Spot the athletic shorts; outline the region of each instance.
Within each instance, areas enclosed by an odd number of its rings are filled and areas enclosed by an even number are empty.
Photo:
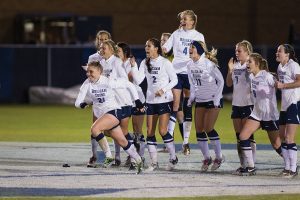
[[[254,120],[260,122],[260,127],[261,125],[262,130],[271,131],[275,131],[279,130],[279,120],[273,121],[260,121],[250,116],[249,117],[248,119]]]
[[[121,117],[122,110],[120,109],[115,109],[117,110],[112,110],[107,112],[107,114],[110,114],[114,116],[120,121],[121,120],[120,115]]]
[[[146,103],[146,114],[149,115],[161,115],[167,113],[171,113],[172,109],[172,104],[171,102],[167,102],[167,103],[154,104],[150,104]]]
[[[120,118],[121,120],[128,117],[131,117],[132,107],[133,106],[124,106],[122,107],[121,108]]]
[[[298,104],[291,104],[286,111],[280,111],[280,115],[279,122],[280,125],[293,124],[300,124],[299,118],[300,114],[300,102],[296,103]]]
[[[232,110],[231,117],[233,119],[243,119],[249,117],[253,109],[253,105],[248,105],[250,106],[232,106]]]
[[[178,89],[183,90],[181,89],[186,89],[190,90],[190,85],[188,77],[188,74],[177,74],[178,81],[177,85],[174,86],[173,89]]]
[[[215,108],[217,107],[214,106],[214,102],[213,101],[210,101],[206,102],[196,102],[195,107],[197,108],[199,108],[197,107],[202,108],[200,107],[208,109]],[[219,105],[220,104],[217,108],[223,108],[223,98],[221,98],[220,101]]]

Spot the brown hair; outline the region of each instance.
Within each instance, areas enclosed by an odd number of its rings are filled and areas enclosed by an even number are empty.
[[[91,66],[94,67],[99,68],[101,74],[103,70],[103,67],[100,63],[99,61],[92,61],[88,63],[87,66]]]
[[[256,64],[258,65],[260,70],[265,70],[269,72],[268,64],[267,60],[263,58],[260,54],[256,53],[252,53],[251,52],[250,57],[252,57],[255,63]]]

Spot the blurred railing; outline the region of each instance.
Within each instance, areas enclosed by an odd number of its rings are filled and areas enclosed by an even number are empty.
[[[79,45],[0,45],[0,102],[4,102],[23,103],[28,102],[28,90],[30,86],[46,86],[66,88],[82,83],[86,76],[81,66],[86,64],[89,55],[93,54],[96,51],[93,46]],[[221,71],[225,79],[227,72],[227,64],[229,59],[235,55],[234,46],[215,46],[218,50],[218,58]],[[268,60],[271,71],[276,71],[278,64],[275,59],[276,46],[255,46],[254,49],[257,52],[262,54]],[[145,58],[144,45],[131,46],[134,55],[139,63]],[[225,87],[223,93],[227,93],[231,92],[231,88]],[[300,55],[300,46],[295,48],[296,52],[296,55]]]

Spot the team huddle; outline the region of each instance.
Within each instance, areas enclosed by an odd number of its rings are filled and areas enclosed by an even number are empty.
[[[75,103],[76,108],[84,108],[92,104],[93,112],[93,123],[91,129],[91,142],[93,154],[88,163],[88,167],[94,167],[97,161],[97,146],[99,145],[105,154],[104,166],[119,167],[121,163],[120,146],[128,155],[125,165],[131,170],[136,170],[139,174],[142,170],[153,171],[159,169],[157,143],[155,133],[158,121],[158,131],[164,142],[164,151],[169,153],[169,159],[166,170],[173,170],[178,162],[175,150],[173,135],[176,121],[178,121],[181,135],[183,139],[182,151],[184,155],[190,155],[189,138],[193,121],[192,107],[195,106],[194,120],[198,145],[204,158],[202,162],[201,172],[218,170],[225,160],[222,150],[218,131],[214,129],[220,110],[223,106],[223,98],[222,93],[225,82],[228,87],[233,87],[232,111],[231,116],[236,134],[238,152],[240,165],[233,173],[239,175],[255,175],[256,145],[253,134],[260,128],[267,131],[271,143],[275,151],[283,158],[284,168],[280,174],[284,177],[294,177],[298,174],[297,163],[297,146],[295,142],[295,137],[300,120],[300,68],[296,58],[294,48],[288,44],[283,44],[278,47],[276,54],[276,60],[279,64],[276,75],[268,71],[268,63],[260,54],[254,53],[251,43],[245,40],[238,43],[235,50],[236,58],[231,58],[228,63],[228,73],[225,81],[219,69],[218,62],[216,58],[217,50],[213,48],[210,52],[206,46],[204,36],[196,30],[197,16],[192,10],[186,10],[178,14],[180,22],[179,28],[171,34],[163,33],[160,41],[154,37],[147,40],[145,46],[146,57],[138,66],[128,44],[121,42],[115,44],[111,39],[111,34],[103,30],[97,33],[95,43],[97,52],[89,57],[85,70],[88,78],[83,83]],[[110,137],[114,140],[115,154],[113,158],[106,136]],[[276,89],[281,90],[281,105],[280,114],[277,108]],[[145,169],[145,150],[146,146],[149,153],[149,165]],[[147,133],[145,138],[142,130],[145,114],[146,118]],[[130,118],[132,118],[133,134],[129,134],[128,127]],[[208,140],[213,148],[214,156],[210,155]]]

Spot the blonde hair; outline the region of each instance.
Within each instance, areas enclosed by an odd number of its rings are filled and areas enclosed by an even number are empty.
[[[171,35],[171,33],[162,33],[161,37],[162,36],[167,36],[169,38]]]
[[[193,10],[185,10],[181,12],[178,14],[179,21],[183,16],[187,15],[190,16],[190,17],[194,22],[193,26],[194,30],[197,24],[197,16],[194,12]]]
[[[117,55],[118,51],[118,47],[117,46],[113,40],[109,39],[109,40],[103,42],[103,45],[107,45],[113,53],[115,55]]]
[[[254,61],[256,65],[257,64],[260,70],[265,70],[269,72],[268,64],[267,60],[263,58],[260,54],[256,53],[251,53],[249,57],[253,58]]]
[[[101,74],[103,70],[103,67],[100,63],[99,61],[92,61],[88,63],[87,66],[90,66],[98,68],[100,71]]]
[[[111,39],[111,35],[108,31],[104,30],[101,30],[97,32],[95,41],[95,45],[98,50],[100,46],[100,41],[98,39],[99,36],[102,35],[107,35],[108,39]]]
[[[217,49],[215,49],[212,47],[211,51],[209,51],[205,43],[201,41],[197,41],[199,44],[200,42],[200,44],[204,50],[205,54],[205,57],[214,63],[218,65],[218,61],[216,57],[217,53]]]
[[[248,54],[249,56],[252,52],[253,54],[253,49],[252,45],[249,41],[245,40],[242,41],[236,44],[237,47],[243,47],[244,49]]]

